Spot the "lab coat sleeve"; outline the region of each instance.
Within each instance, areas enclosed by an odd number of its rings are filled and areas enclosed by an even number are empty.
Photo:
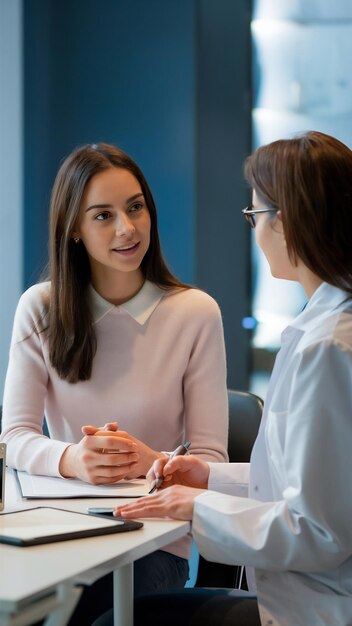
[[[231,464],[217,463],[209,463],[210,472],[208,482],[208,489],[231,495],[235,495],[243,497],[248,497],[249,471],[250,466],[249,463],[235,463]]]
[[[322,342],[311,345],[296,356],[287,407],[283,412],[273,404],[268,415],[266,438],[273,484],[281,486],[275,502],[263,502],[209,491],[196,498],[193,521],[193,534],[201,554],[207,559],[228,563],[239,563],[273,571],[292,570],[304,572],[317,572],[337,567],[351,555],[352,483],[350,479],[352,472],[352,356],[350,346],[335,342]]]

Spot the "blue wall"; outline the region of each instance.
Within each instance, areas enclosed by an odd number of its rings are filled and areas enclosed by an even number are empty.
[[[172,270],[185,281],[195,281],[194,270],[195,102],[194,2],[187,0],[131,0],[124,2],[117,0],[59,0],[31,0],[24,3],[25,131],[25,264],[24,273],[26,285],[35,282],[47,258],[47,218],[50,190],[60,160],[77,145],[102,141],[116,144],[131,154],[143,170],[153,191],[158,209],[161,239],[166,259]]]
[[[146,174],[157,203],[163,252],[170,269],[183,280],[205,289],[218,301],[223,315],[227,353],[228,387],[248,388],[250,364],[250,333],[242,328],[242,318],[251,314],[249,230],[241,215],[241,209],[249,203],[249,192],[243,180],[242,165],[251,148],[251,93],[250,34],[251,0],[24,0],[24,62],[24,287],[37,281],[47,260],[48,212],[50,192],[60,161],[77,145],[102,141],[116,144],[131,154]]]

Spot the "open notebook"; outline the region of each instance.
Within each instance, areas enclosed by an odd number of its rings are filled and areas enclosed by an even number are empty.
[[[54,498],[74,498],[81,497],[94,498],[99,497],[110,498],[114,497],[119,498],[123,498],[140,497],[148,494],[149,488],[147,480],[143,479],[123,480],[117,483],[110,485],[92,485],[76,479],[65,479],[57,477],[52,477],[36,475],[31,475],[26,472],[18,471],[16,473],[20,486],[22,497],[27,498],[45,499]]]
[[[69,511],[63,509],[47,507],[37,507],[32,509],[23,510],[0,515],[0,542],[23,547],[100,535],[136,530],[142,527],[143,523],[132,520],[108,519],[102,516],[88,515],[84,513]]]

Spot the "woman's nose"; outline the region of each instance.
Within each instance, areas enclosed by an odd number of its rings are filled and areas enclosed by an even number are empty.
[[[134,233],[135,231],[135,227],[127,215],[124,214],[117,217],[115,227],[117,236],[118,235],[130,235]]]

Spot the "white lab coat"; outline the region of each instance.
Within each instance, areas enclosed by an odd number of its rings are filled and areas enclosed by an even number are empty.
[[[196,498],[193,522],[193,534],[201,554],[209,560],[254,566],[261,620],[264,626],[351,626],[352,622],[352,299],[342,291],[323,282],[313,295],[306,308],[282,334],[282,346],[277,358],[269,387],[259,434],[252,453],[250,467],[249,498],[237,497],[245,495],[248,464],[211,464],[209,491]]]

